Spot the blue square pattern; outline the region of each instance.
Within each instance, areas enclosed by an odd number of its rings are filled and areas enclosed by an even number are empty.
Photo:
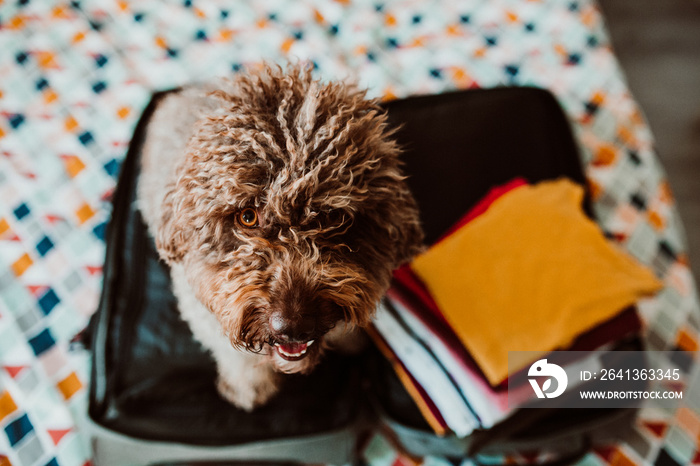
[[[7,425],[4,429],[10,444],[13,447],[23,439],[26,435],[34,430],[33,426],[28,417],[26,413],[24,415]]]
[[[44,314],[47,315],[51,312],[60,301],[60,300],[53,289],[49,289],[38,301],[41,308]]]
[[[40,256],[45,256],[54,246],[54,244],[48,236],[44,236],[37,244],[36,249]]]
[[[16,113],[18,114],[11,114],[8,116],[8,120],[10,125],[13,129],[16,129],[20,127],[25,121],[26,120],[24,115],[22,114]]]
[[[31,346],[35,354],[38,356],[40,355],[55,345],[55,340],[47,328],[34,337],[29,339],[29,343]]]
[[[105,170],[110,176],[115,177],[116,177],[119,172],[120,164],[116,159],[112,159],[103,166]]]
[[[98,239],[103,240],[105,239],[106,230],[107,226],[107,222],[103,222],[93,228],[93,233]]]
[[[86,146],[93,142],[94,142],[94,137],[90,131],[85,131],[78,135],[78,137],[79,141],[84,145]]]
[[[96,66],[100,68],[105,66],[108,62],[108,58],[104,55],[103,54],[99,54],[94,57],[94,58]]]
[[[36,89],[39,91],[41,91],[48,87],[49,85],[48,80],[47,82],[46,78],[41,77],[36,83]]]
[[[103,81],[98,81],[93,84],[92,89],[94,93],[99,94],[105,90],[106,90],[107,86],[107,84]]]
[[[15,59],[18,64],[23,65],[28,61],[29,55],[28,53],[24,51],[20,51],[15,55]]]
[[[21,220],[30,214],[30,210],[28,206],[24,203],[15,208],[14,213],[15,217],[19,220]]]

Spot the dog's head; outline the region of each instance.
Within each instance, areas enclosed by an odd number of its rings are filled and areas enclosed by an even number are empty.
[[[292,65],[286,70],[265,66],[238,76],[211,97],[218,99],[218,107],[200,120],[189,143],[185,159],[177,168],[177,181],[170,185],[163,204],[163,213],[156,240],[160,254],[169,264],[182,263],[195,294],[215,314],[235,346],[269,354],[280,371],[295,372],[311,370],[320,356],[324,335],[338,323],[360,326],[368,324],[378,301],[389,285],[392,270],[417,252],[423,242],[416,205],[400,171],[399,152],[383,110],[354,86],[342,83],[320,83],[304,68]]]

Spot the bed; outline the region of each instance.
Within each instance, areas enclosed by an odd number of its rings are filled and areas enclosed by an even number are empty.
[[[637,259],[653,268],[666,287],[657,297],[639,304],[648,349],[696,352],[700,335],[700,306],[688,262],[684,237],[670,187],[654,152],[653,139],[643,114],[631,96],[610,44],[600,9],[592,0],[479,0],[427,2],[413,0],[263,1],[154,1],[85,0],[68,2],[24,1],[2,4],[0,17],[0,323],[0,465],[86,465],[90,460],[89,442],[77,427],[87,408],[88,354],[74,341],[97,306],[101,287],[105,228],[110,215],[110,198],[136,122],[154,92],[239,71],[242,66],[265,59],[282,63],[289,59],[310,61],[324,79],[355,79],[373,95],[386,100],[462,89],[507,86],[531,86],[551,90],[567,114],[584,161],[595,214],[604,230]],[[582,464],[686,464],[700,460],[697,443],[700,423],[700,383],[697,369],[679,408],[670,410],[662,404],[645,406],[625,440],[591,452]],[[364,454],[369,463],[386,464],[402,457],[379,432],[369,442]],[[508,459],[523,463],[533,460],[530,455]]]

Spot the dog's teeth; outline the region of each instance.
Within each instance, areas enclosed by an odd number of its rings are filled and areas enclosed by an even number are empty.
[[[291,353],[287,352],[280,348],[279,347],[279,351],[284,355],[290,357],[297,357],[305,354],[307,350],[305,349],[297,353]]]
[[[281,356],[293,358],[298,358],[304,356],[307,352],[310,345],[314,343],[315,340],[311,340],[304,343],[292,343],[288,344],[282,343],[274,343],[274,347]]]

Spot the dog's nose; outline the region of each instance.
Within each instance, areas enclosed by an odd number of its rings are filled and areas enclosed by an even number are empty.
[[[281,312],[275,312],[271,314],[269,321],[272,331],[276,334],[280,334],[285,332],[289,325],[288,319],[285,319]]]
[[[270,327],[276,338],[285,341],[307,341],[313,338],[313,332],[315,327],[315,323],[306,319],[291,319],[285,316],[282,312],[276,311],[271,314],[269,320]]]

